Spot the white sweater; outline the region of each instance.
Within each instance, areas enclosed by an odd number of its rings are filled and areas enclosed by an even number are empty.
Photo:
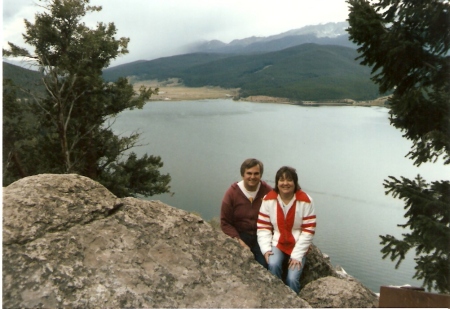
[[[272,250],[273,245],[296,260],[301,261],[303,257],[307,252],[312,242],[313,237],[315,233],[316,219],[314,205],[311,197],[304,192],[300,190],[294,195],[296,200],[285,216],[282,208],[277,198],[278,194],[274,191],[269,192],[265,197],[262,203],[257,223],[257,235],[259,245],[263,254]]]

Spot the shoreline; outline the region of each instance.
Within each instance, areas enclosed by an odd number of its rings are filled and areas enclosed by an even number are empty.
[[[350,99],[335,100],[319,101],[294,101],[286,98],[282,98],[263,96],[251,96],[244,98],[240,98],[239,101],[244,101],[260,103],[267,103],[286,104],[304,106],[370,106],[386,106],[386,102],[389,97],[387,96],[381,97],[374,100],[357,101]]]
[[[185,101],[209,99],[222,99],[226,98],[231,99],[237,97],[239,93],[239,89],[226,89],[214,86],[195,87],[187,87],[180,83],[178,79],[173,78],[162,82],[153,80],[133,83],[134,90],[137,91],[141,86],[150,87],[153,89],[159,88],[158,94],[151,95],[150,101]]]
[[[210,99],[232,99],[237,101],[241,101],[259,103],[267,103],[284,104],[304,106],[386,106],[387,96],[381,97],[374,100],[360,101],[349,99],[322,101],[295,101],[285,98],[272,97],[259,95],[236,99],[239,95],[239,88],[227,89],[215,86],[193,87],[187,87],[180,83],[178,79],[173,78],[162,82],[154,80],[144,81],[133,83],[133,89],[137,92],[140,86],[150,87],[153,89],[159,88],[159,93],[151,96],[150,101],[186,101]]]

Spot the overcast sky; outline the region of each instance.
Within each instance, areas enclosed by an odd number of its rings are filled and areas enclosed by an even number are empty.
[[[303,26],[345,21],[348,14],[348,4],[343,0],[279,0],[275,1],[247,0],[91,0],[91,5],[102,5],[103,11],[90,13],[86,18],[87,23],[94,26],[97,21],[108,23],[113,22],[118,30],[118,37],[130,37],[129,49],[130,53],[117,59],[112,65],[130,62],[137,60],[149,60],[161,57],[177,54],[182,46],[201,40],[211,40],[216,39],[228,43],[234,39],[241,39],[252,36],[268,36],[303,27]],[[21,35],[25,30],[23,20],[27,19],[33,23],[35,14],[39,8],[36,6],[37,0],[3,0],[3,25],[2,42],[3,48],[8,40],[24,47]]]

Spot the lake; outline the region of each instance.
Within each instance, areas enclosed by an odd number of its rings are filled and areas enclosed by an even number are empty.
[[[240,165],[247,158],[254,157],[260,159],[265,165],[263,179],[273,186],[276,171],[283,165],[289,165],[297,169],[300,185],[314,199],[317,216],[317,227],[314,242],[321,251],[329,255],[333,265],[340,265],[350,274],[377,293],[381,285],[398,285],[409,284],[420,287],[420,282],[412,279],[415,264],[412,251],[396,270],[394,262],[382,259],[379,235],[389,234],[399,237],[404,230],[396,226],[405,223],[403,202],[384,194],[383,181],[389,176],[414,178],[419,173],[429,182],[448,178],[450,167],[439,164],[422,164],[418,169],[405,156],[411,148],[411,142],[403,138],[400,131],[389,125],[388,109],[383,107],[324,106],[316,107],[231,101],[233,100],[172,101],[148,102],[143,110],[126,111],[120,114],[114,126],[115,133],[129,134],[138,129],[141,133],[141,146],[132,150],[138,154],[160,155],[165,165],[160,171],[171,174],[171,191],[175,194],[164,194],[148,198],[160,200],[172,206],[199,214],[206,220],[219,216],[223,195],[232,182],[240,180]]]

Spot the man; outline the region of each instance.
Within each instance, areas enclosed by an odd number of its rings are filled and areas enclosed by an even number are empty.
[[[240,172],[242,177],[241,181],[234,183],[231,186],[226,192],[221,205],[221,228],[224,233],[233,238],[238,240],[243,247],[251,250],[254,255],[256,260],[267,269],[267,263],[259,247],[256,234],[257,228],[257,220],[263,197],[273,189],[265,182],[261,180],[264,168],[262,162],[256,159],[252,158],[244,161],[241,166]]]

